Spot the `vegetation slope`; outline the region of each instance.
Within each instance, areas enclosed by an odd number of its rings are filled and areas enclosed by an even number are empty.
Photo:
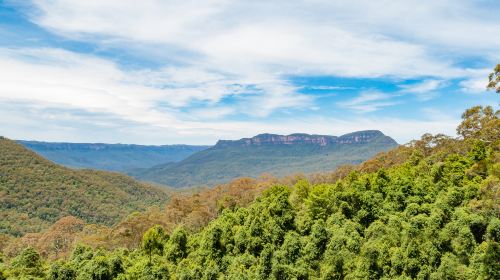
[[[138,182],[127,176],[108,172],[87,170],[73,170],[54,164],[13,141],[0,137],[0,233],[18,236],[30,232],[37,232],[48,227],[60,218],[71,215],[79,218],[86,222],[107,225],[111,225],[121,220],[133,211],[143,211],[153,205],[163,205],[168,199],[167,193],[162,189]]]
[[[220,216],[199,230],[190,230],[181,224],[172,230],[161,225],[152,226],[143,236],[141,246],[135,249],[121,249],[107,250],[102,246],[77,246],[70,257],[56,261],[46,261],[35,249],[27,247],[12,259],[6,259],[2,269],[4,278],[53,279],[500,279],[500,215],[499,200],[500,178],[500,112],[488,107],[474,107],[463,114],[464,120],[457,130],[462,138],[456,139],[440,135],[424,135],[422,139],[380,155],[358,168],[346,168],[338,174],[314,177],[316,181],[300,180],[291,186],[273,184],[245,208],[232,204],[220,207]],[[319,182],[325,178],[337,178],[329,182]]]

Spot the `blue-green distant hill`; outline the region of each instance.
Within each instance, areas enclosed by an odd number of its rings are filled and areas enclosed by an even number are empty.
[[[337,137],[338,136],[298,134],[285,135],[267,134],[261,134],[251,138],[246,138],[234,141],[221,140],[213,147],[196,153],[181,161],[164,164],[141,170],[135,170],[129,174],[139,179],[158,183],[174,187],[209,185],[226,182],[237,177],[256,177],[263,173],[268,173],[278,176],[282,176],[298,172],[309,173],[334,170],[338,166],[342,164],[357,164],[370,158],[377,153],[391,149],[398,145],[395,140],[376,130],[366,130],[352,133]]]
[[[29,141],[16,141],[33,151],[54,162],[68,167],[77,168],[85,168],[124,172],[139,168],[148,168],[156,165],[183,160],[194,153],[207,149],[210,146],[174,145],[151,146],[143,145],[119,144],[85,143],[64,143]]]

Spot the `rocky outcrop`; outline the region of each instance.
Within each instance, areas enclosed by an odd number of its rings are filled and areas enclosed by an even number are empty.
[[[260,134],[251,138],[245,138],[238,140],[219,140],[216,145],[216,147],[238,146],[249,146],[272,145],[310,145],[327,146],[337,144],[358,144],[367,143],[375,140],[387,142],[392,142],[396,143],[393,139],[385,135],[381,132],[377,130],[367,130],[365,131],[360,131],[347,134],[337,137],[338,136],[320,135],[312,135],[300,133],[287,135],[267,134]]]
[[[294,134],[287,135],[263,134],[252,137],[233,141],[221,140],[213,147],[194,154],[181,161],[152,167],[133,174],[136,178],[176,187],[209,185],[223,183],[239,177],[257,177],[264,173],[280,176],[297,173],[303,174],[330,171],[343,164],[358,164],[378,153],[397,147],[397,143],[391,138],[378,131],[371,130],[351,133],[339,137],[324,135]]]

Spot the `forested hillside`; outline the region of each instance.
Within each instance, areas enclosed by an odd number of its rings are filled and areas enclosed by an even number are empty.
[[[254,137],[233,141],[221,140],[213,147],[197,153],[177,163],[170,163],[131,173],[130,174],[139,179],[163,184],[174,187],[210,185],[226,182],[237,177],[256,177],[264,173],[281,176],[297,172],[308,173],[330,171],[343,164],[358,164],[380,152],[396,147],[397,143],[391,138],[378,131],[362,131],[344,135],[339,137],[334,136],[299,134],[285,135],[262,134]]]
[[[264,190],[278,182],[277,178],[264,178],[257,180],[246,178],[241,178],[226,184],[200,191],[171,192],[171,198],[165,207],[153,207],[144,212],[134,212],[118,223],[112,226],[90,224],[72,216],[62,217],[47,229],[37,233],[32,233],[16,238],[6,235],[0,235],[0,250],[6,257],[13,257],[19,254],[24,248],[31,247],[35,249],[44,257],[52,260],[70,255],[76,244],[84,244],[94,247],[110,250],[121,248],[134,249],[140,246],[144,232],[155,225],[160,225],[170,232],[180,225],[190,231],[198,231],[219,215],[224,208],[244,207],[250,203]],[[296,182],[297,178],[291,178],[280,182]]]
[[[144,145],[114,144],[90,143],[62,143],[50,142],[28,141],[16,141],[19,143],[48,159],[62,165],[73,168],[84,168],[125,172],[140,168],[148,168],[156,165],[179,161],[184,159],[194,153],[209,148],[209,146],[177,145],[150,146]]]
[[[78,245],[70,257],[57,261],[49,261],[41,257],[37,251],[29,247],[21,251],[15,258],[7,257],[1,270],[4,278],[91,279],[500,279],[500,273],[500,129],[500,112],[488,107],[474,107],[463,114],[464,120],[457,130],[460,135],[457,139],[441,135],[424,135],[422,139],[377,156],[358,167],[345,167],[331,174],[319,175],[299,180],[292,185],[277,182],[264,187],[265,191],[247,206],[230,203],[220,203],[218,209],[220,215],[206,226],[200,229],[184,226],[181,215],[174,229],[160,222],[144,234],[139,248],[105,250],[106,246],[87,240],[86,245]]]
[[[0,233],[4,233],[17,236],[31,232],[37,232],[48,227],[60,218],[70,215],[77,217],[86,222],[107,225],[111,225],[119,221],[134,211],[143,211],[154,205],[163,205],[168,199],[167,193],[162,189],[138,182],[129,177],[123,175],[101,171],[85,170],[73,170],[54,164],[13,141],[0,137]]]

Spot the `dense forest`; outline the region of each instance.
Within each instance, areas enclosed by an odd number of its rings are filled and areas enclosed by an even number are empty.
[[[500,279],[500,214],[499,199],[500,177],[500,112],[488,107],[477,106],[466,111],[457,130],[459,138],[426,134],[419,140],[378,155],[359,166],[345,166],[332,173],[293,177],[286,179],[242,179],[216,189],[173,199],[164,209],[154,209],[129,216],[120,227],[96,229],[96,225],[86,225],[74,217],[66,217],[38,237],[47,247],[45,251],[25,240],[17,239],[23,246],[4,255],[0,269],[0,279],[327,279]],[[65,249],[69,254],[54,255],[50,252],[65,240],[70,240]],[[124,240],[108,245],[121,232]],[[4,242],[12,248],[13,240]],[[237,192],[238,186],[245,191]]]
[[[127,176],[109,172],[89,170],[73,170],[60,166],[49,161],[13,141],[0,137],[0,238],[5,234],[17,236],[42,230],[47,228],[57,220],[68,215],[74,216],[86,222],[107,225],[112,225],[123,219],[129,214],[136,211],[143,211],[153,205],[163,205],[168,200],[169,196],[164,189],[138,182]]]

